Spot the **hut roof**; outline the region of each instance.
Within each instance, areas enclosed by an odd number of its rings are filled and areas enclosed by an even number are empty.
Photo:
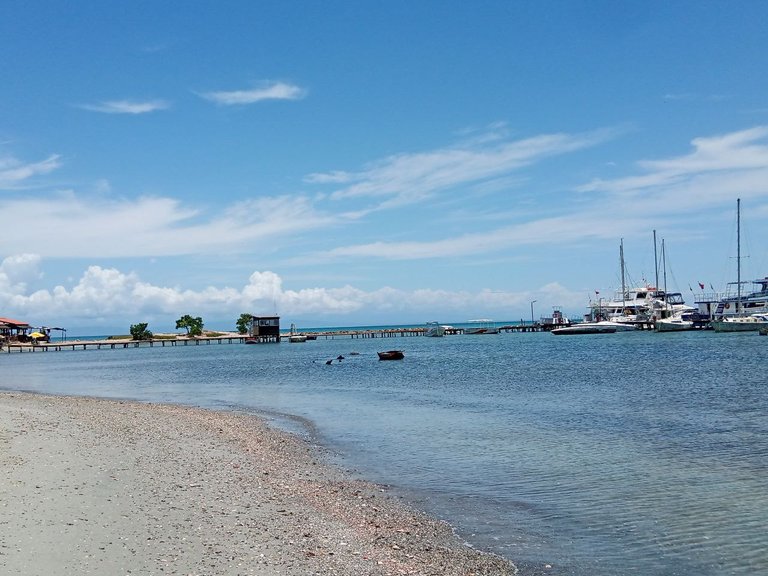
[[[31,327],[28,323],[21,321],[9,318],[0,317],[0,325],[6,326],[12,328],[24,329]]]

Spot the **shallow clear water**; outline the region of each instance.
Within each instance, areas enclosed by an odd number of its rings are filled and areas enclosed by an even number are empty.
[[[612,575],[707,575],[768,573],[768,536],[764,534],[768,519],[768,383],[765,373],[768,339],[754,334],[696,333],[668,334],[642,333],[564,337],[541,333],[425,338],[349,339],[251,346],[237,344],[0,355],[0,387],[35,391],[182,403],[207,407],[262,410],[298,416],[312,422],[321,440],[344,455],[344,462],[374,480],[391,484],[430,512],[450,521],[469,542],[515,560],[523,574]],[[405,361],[378,362],[376,350],[404,349]],[[341,353],[346,359],[324,364]]]

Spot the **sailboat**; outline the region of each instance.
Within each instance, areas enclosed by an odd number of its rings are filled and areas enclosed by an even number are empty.
[[[741,270],[740,225],[740,199],[737,200],[737,294],[735,314],[731,316],[721,317],[711,322],[712,328],[717,332],[757,331],[768,327],[768,315],[760,314],[753,314],[749,315],[745,314],[742,302],[741,287]]]

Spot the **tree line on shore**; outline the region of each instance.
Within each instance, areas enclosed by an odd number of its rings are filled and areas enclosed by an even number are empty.
[[[197,337],[203,334],[204,323],[202,317],[194,317],[188,314],[180,317],[176,322],[176,329],[185,329],[188,337]],[[153,332],[148,329],[148,323],[139,323],[130,325],[130,333],[133,340],[149,340],[153,338]],[[248,333],[253,316],[247,313],[242,313],[236,322],[236,329],[239,334],[244,334]]]

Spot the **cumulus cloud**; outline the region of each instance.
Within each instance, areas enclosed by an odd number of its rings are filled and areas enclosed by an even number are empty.
[[[79,105],[80,108],[91,111],[110,114],[127,114],[136,115],[149,113],[170,108],[170,104],[166,100],[159,100],[141,101],[122,100],[106,101],[94,104],[89,104]]]
[[[271,100],[297,100],[302,99],[305,95],[305,90],[298,86],[282,82],[278,82],[246,90],[222,91],[217,91],[202,93],[199,95],[203,98],[221,105],[241,105],[257,103],[262,101]]]
[[[41,260],[40,256],[35,254],[20,254],[5,258],[0,265],[0,293],[11,294],[23,294],[26,290],[28,282],[42,278],[42,274],[39,269],[39,265]]]
[[[469,310],[503,309],[525,303],[530,299],[531,293],[503,293],[481,290],[475,292],[434,289],[401,290],[388,287],[367,291],[348,285],[335,288],[312,287],[295,290],[285,288],[281,277],[272,271],[255,271],[240,288],[210,286],[200,290],[158,286],[144,281],[136,273],[126,273],[115,268],[89,266],[72,287],[56,286],[52,289],[28,293],[25,282],[15,281],[10,277],[36,273],[40,263],[40,258],[31,254],[7,258],[0,267],[0,308],[17,317],[35,316],[33,322],[75,323],[82,324],[109,317],[113,322],[134,322],[149,318],[170,321],[184,314],[236,318],[242,312],[276,311],[283,316],[308,316],[337,318],[363,310],[368,314],[399,312],[405,314],[422,314],[438,305],[443,313],[464,314]],[[545,287],[550,292],[559,292],[551,287]],[[558,294],[566,294],[562,288]]]

